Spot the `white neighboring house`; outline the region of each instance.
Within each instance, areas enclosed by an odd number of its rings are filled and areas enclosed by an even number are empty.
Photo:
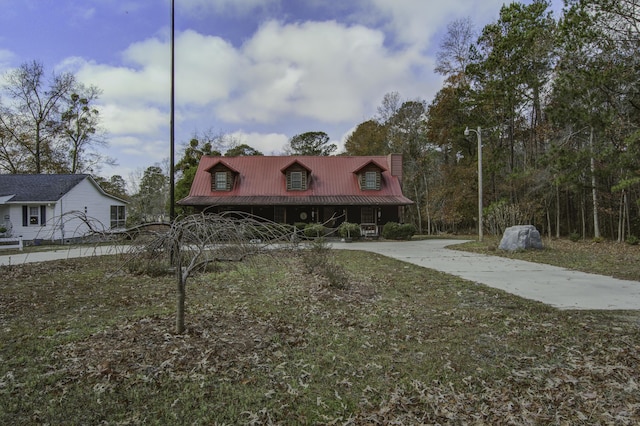
[[[6,228],[5,236],[20,237],[25,240],[40,240],[64,242],[86,236],[93,231],[110,232],[125,229],[127,201],[105,193],[91,176],[86,174],[38,174],[34,175],[22,174],[0,174],[0,227]],[[85,218],[90,219],[88,224]]]

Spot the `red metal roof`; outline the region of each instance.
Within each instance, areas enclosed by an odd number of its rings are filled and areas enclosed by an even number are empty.
[[[391,156],[244,156],[234,157],[202,156],[188,197],[178,201],[182,205],[364,205],[406,205],[414,203],[402,194],[399,177],[392,175]],[[237,174],[236,181],[231,191],[212,191],[210,169],[221,163]],[[296,163],[306,168],[309,172],[310,179],[308,189],[303,191],[287,191],[285,170]],[[380,167],[382,175],[381,190],[362,190],[359,185],[357,172],[372,163]]]

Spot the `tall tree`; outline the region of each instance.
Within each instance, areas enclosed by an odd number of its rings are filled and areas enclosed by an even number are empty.
[[[403,157],[403,192],[409,195],[415,203],[415,209],[409,211],[409,220],[415,223],[419,231],[422,232],[422,217],[424,201],[426,194],[426,173],[428,173],[428,164],[426,132],[426,109],[425,102],[420,100],[404,101],[397,111],[385,123],[388,129],[387,136],[389,143],[389,150],[393,153],[401,153]]]
[[[546,0],[535,0],[527,6],[516,2],[502,7],[498,21],[485,26],[479,39],[476,60],[468,68],[472,78],[472,87],[476,92],[476,104],[483,109],[483,114],[491,127],[500,126],[509,153],[507,162],[508,173],[516,172],[536,160],[538,151],[543,150],[539,130],[543,123],[542,109],[543,89],[550,79],[553,68],[554,36],[555,22]]]
[[[166,219],[168,211],[167,207],[168,189],[168,177],[163,171],[159,164],[146,168],[140,181],[138,191],[133,198],[131,219],[142,223],[160,221]]]
[[[293,155],[324,156],[329,156],[337,150],[337,146],[330,142],[329,136],[323,132],[306,132],[292,137],[289,142],[288,151]]]
[[[367,120],[357,126],[355,130],[348,136],[345,142],[345,151],[346,155],[362,156],[371,155],[385,155],[389,153],[387,142],[387,127],[374,120]]]
[[[126,188],[126,183],[123,177],[119,175],[114,175],[107,179],[103,178],[99,176],[94,176],[94,179],[100,186],[104,191],[110,194],[123,199],[128,199]]]
[[[39,173],[51,171],[57,171],[60,165],[60,152],[56,150],[55,143],[61,132],[60,117],[60,112],[65,100],[77,85],[75,76],[69,72],[53,76],[49,82],[45,77],[44,68],[41,63],[35,61],[30,63],[26,63],[5,75],[5,84],[3,88],[9,99],[10,104],[3,107],[0,116],[0,126],[5,137],[9,140],[15,150],[19,151],[24,163],[23,170],[35,173]]]
[[[437,55],[435,71],[447,77],[453,77],[458,76],[462,83],[466,83],[465,71],[471,60],[470,52],[475,40],[476,36],[473,24],[469,17],[451,22],[447,27],[447,32],[440,45]]]
[[[67,103],[61,117],[61,123],[63,135],[63,142],[67,147],[67,153],[66,168],[69,173],[80,173],[92,170],[106,164],[115,165],[115,160],[98,152],[94,148],[105,147],[107,143],[99,126],[100,118],[98,109],[94,106],[100,94],[100,90],[95,85],[87,88],[83,85],[79,84],[67,99]]]
[[[178,162],[175,167],[179,177],[176,182],[175,193],[176,201],[188,196],[200,160],[203,155],[220,156],[222,155],[218,148],[222,147],[223,134],[212,138],[205,135],[195,135],[184,148],[183,156]],[[182,214],[191,212],[191,209],[179,205],[179,209]]]

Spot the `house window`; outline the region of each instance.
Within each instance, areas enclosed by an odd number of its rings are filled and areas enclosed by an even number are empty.
[[[285,208],[282,206],[275,206],[274,209],[274,222],[279,223],[285,223]]]
[[[378,173],[374,171],[369,171],[365,173],[365,184],[364,189],[370,189],[368,190],[378,189],[377,186],[377,177]]]
[[[287,173],[287,190],[307,190],[306,175],[306,171],[291,171]]]
[[[125,206],[120,206],[114,205],[110,207],[110,226],[113,230],[113,228],[126,228],[125,220],[126,222],[125,211]]]
[[[359,178],[360,188],[363,190],[379,190],[381,186],[381,175],[380,171],[376,170],[371,170],[369,171],[365,171],[359,174]]]
[[[227,177],[228,177],[226,172],[216,172],[215,175],[215,189],[218,191],[226,191],[228,188]]]
[[[44,205],[39,206],[22,206],[22,223],[24,227],[31,226],[45,226],[47,220],[46,215],[46,211],[47,207]]]
[[[35,206],[31,206],[30,208],[29,206],[29,225],[38,225],[40,221],[40,211],[39,207]]]
[[[370,223],[375,223],[375,219],[374,210],[372,207],[363,207],[361,210],[361,223],[367,223],[372,224]]]

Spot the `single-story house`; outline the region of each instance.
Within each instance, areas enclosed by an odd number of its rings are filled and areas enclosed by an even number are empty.
[[[178,204],[212,212],[231,211],[243,211],[274,222],[292,224],[301,222],[310,223],[324,223],[333,228],[344,222],[358,223],[366,235],[379,235],[384,224],[403,221],[403,208],[414,202],[403,195],[401,187],[402,177],[402,155],[392,154],[387,156],[242,156],[236,157],[202,156],[188,196],[178,201]]]
[[[86,174],[0,174],[0,226],[6,229],[5,236],[21,237],[25,240],[43,240],[64,242],[85,236],[93,230],[100,232],[111,232],[125,228],[127,201],[105,193],[91,176]]]

